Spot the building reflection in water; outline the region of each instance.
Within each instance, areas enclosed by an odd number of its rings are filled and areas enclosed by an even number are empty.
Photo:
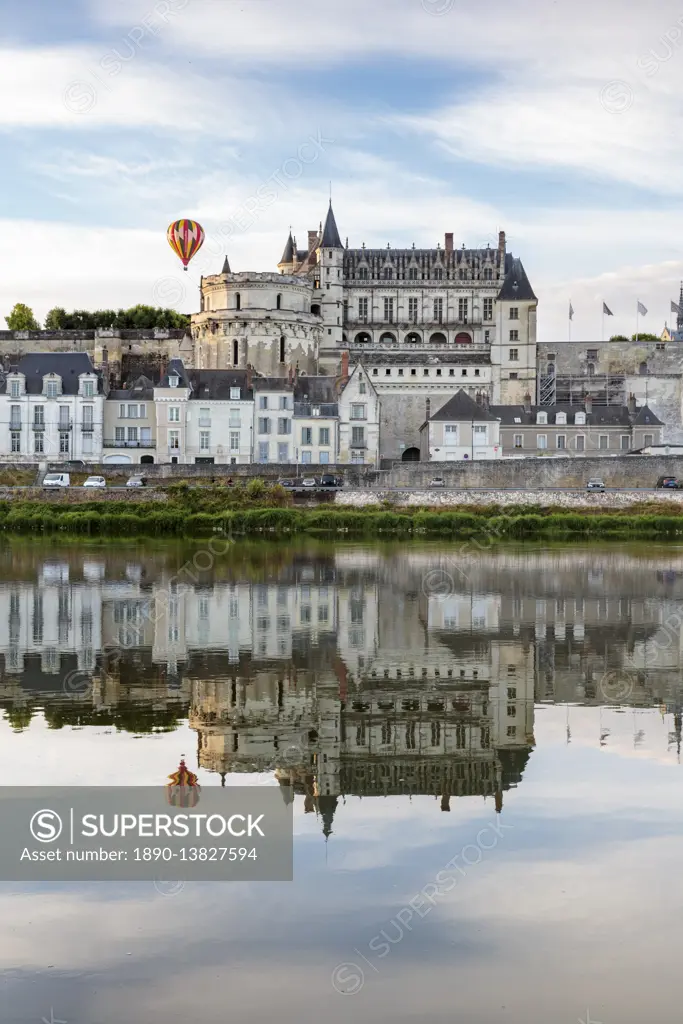
[[[424,580],[441,566],[439,555],[413,547],[388,556],[371,548],[289,552],[275,563],[257,549],[248,567],[228,565],[184,580],[162,556],[127,561],[110,552],[99,557],[72,553],[26,566],[22,580],[5,579],[0,595],[0,705],[16,731],[29,727],[33,715],[42,713],[51,726],[107,724],[135,733],[172,729],[187,718],[197,736],[198,766],[216,774],[274,772],[287,802],[300,795],[307,811],[320,813],[324,835],[331,834],[337,801],[344,796],[432,795],[444,813],[459,796],[489,797],[501,812],[505,792],[520,783],[534,745],[534,702],[601,704],[610,700],[603,680],[627,680],[619,693],[622,702],[642,707],[661,706],[673,715],[672,741],[680,750],[683,568],[676,560],[580,551],[483,554],[458,573],[450,567],[448,592],[430,594]]]

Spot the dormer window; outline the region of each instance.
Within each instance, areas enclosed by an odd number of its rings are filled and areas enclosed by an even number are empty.
[[[44,393],[47,398],[56,398],[60,393],[61,388],[60,387],[61,382],[59,378],[55,376],[50,376],[45,378],[44,379]]]
[[[487,268],[484,268],[483,276],[484,280],[491,280],[493,275],[492,270],[493,269],[489,267],[485,267]]]
[[[547,424],[547,412],[537,412],[537,424]]]
[[[386,267],[383,272],[383,276],[385,280],[393,280],[393,269],[390,267]]]
[[[418,269],[415,267],[410,267],[408,273],[408,280],[418,280]]]
[[[556,424],[561,425],[566,425],[567,421],[566,413],[562,412],[558,412],[556,415]]]
[[[168,381],[169,387],[174,388],[178,388],[179,378],[176,374],[172,375],[169,375]]]
[[[21,379],[17,378],[12,378],[10,382],[10,396],[13,398],[17,398],[21,396],[22,392],[22,383]]]
[[[585,412],[575,412],[575,425],[586,425],[586,416]]]
[[[441,268],[436,268],[433,273],[433,278],[436,280],[442,280],[443,278],[443,269]]]
[[[363,267],[359,269],[358,274],[359,280],[368,280],[368,267]]]
[[[95,382],[91,379],[86,379],[82,381],[82,392],[83,397],[89,398],[93,398],[95,394]]]
[[[321,407],[315,406],[313,407],[312,408],[312,416],[316,417],[320,416],[320,408]]]
[[[241,396],[241,389],[238,387],[230,387],[230,399],[239,401]]]

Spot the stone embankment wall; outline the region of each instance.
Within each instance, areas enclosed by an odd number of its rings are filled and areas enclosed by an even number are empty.
[[[17,488],[0,487],[0,501],[25,501],[75,505],[87,502],[114,502],[137,504],[153,501],[157,502],[168,500],[166,492],[155,489],[113,488],[100,489],[74,486],[68,489],[64,488],[21,487]]]
[[[615,509],[637,505],[654,500],[677,506],[676,513],[683,504],[683,491],[632,491],[593,493],[546,491],[504,490],[471,491],[466,490],[384,491],[383,490],[345,490],[337,493],[335,499],[336,504],[358,508],[389,501],[397,508],[423,507],[446,508],[489,505],[504,506],[527,506],[531,509],[548,507],[572,509],[594,508]]]

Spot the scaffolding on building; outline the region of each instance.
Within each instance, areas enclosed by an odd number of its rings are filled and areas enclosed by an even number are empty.
[[[595,374],[554,374],[539,375],[538,394],[538,404],[542,406],[563,405],[583,405],[587,396],[591,397],[595,406],[605,406],[626,405],[625,375]]]

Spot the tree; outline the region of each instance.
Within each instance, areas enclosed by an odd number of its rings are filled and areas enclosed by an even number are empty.
[[[46,330],[61,330],[66,329],[67,313],[62,307],[54,307],[47,314],[44,325]]]
[[[627,342],[630,340],[626,336],[622,335],[615,335],[610,337],[610,342]]]
[[[23,303],[16,303],[11,312],[5,319],[10,330],[15,331],[40,330],[40,326],[36,320],[30,307]]]
[[[661,338],[653,334],[649,333],[638,333],[638,335],[633,335],[631,339],[632,341],[655,342],[660,342]]]

